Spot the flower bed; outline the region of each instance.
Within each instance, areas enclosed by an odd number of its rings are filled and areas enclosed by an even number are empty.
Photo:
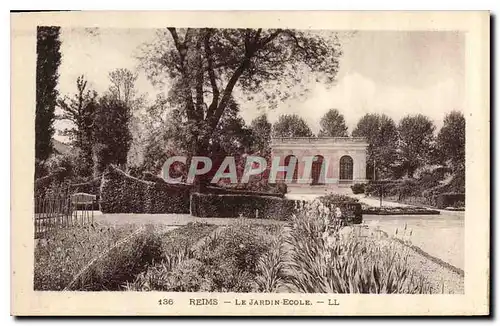
[[[191,246],[202,238],[210,234],[216,227],[212,225],[197,223],[191,223],[187,225],[163,234],[153,226],[140,227],[135,225],[126,225],[118,227],[112,227],[105,225],[95,225],[56,230],[49,238],[40,240],[35,249],[34,282],[34,290],[42,290],[59,291],[63,289],[81,291],[111,291],[122,290],[126,284],[135,280],[138,274],[144,271],[153,263],[172,259],[172,253],[178,253],[181,249]]]
[[[396,207],[367,207],[363,208],[363,214],[370,215],[439,215],[440,213],[439,211],[421,207],[405,206],[400,206]]]

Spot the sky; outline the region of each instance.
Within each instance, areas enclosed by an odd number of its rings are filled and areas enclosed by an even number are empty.
[[[242,118],[248,123],[257,116],[265,112],[272,123],[282,114],[297,114],[307,121],[313,132],[318,133],[320,117],[331,108],[337,109],[344,115],[349,131],[353,130],[360,118],[367,113],[385,113],[397,122],[404,116],[421,113],[432,119],[439,129],[442,125],[442,121],[446,113],[452,110],[464,111],[465,95],[465,38],[462,33],[442,31],[416,32],[360,31],[354,33],[339,33],[343,54],[340,60],[340,67],[335,85],[331,87],[312,81],[307,86],[309,92],[303,96],[293,98],[280,104],[274,109],[261,108],[257,110],[257,104],[250,102],[240,102]],[[76,90],[76,78],[83,73],[88,80],[89,86],[101,93],[108,88],[108,72],[118,68],[137,69],[138,63],[137,57],[139,46],[154,39],[155,29],[66,29],[61,30],[61,46],[62,62],[59,68],[59,90],[61,95],[72,95]],[[142,70],[137,70],[139,76],[136,84],[140,93],[147,93],[152,100],[164,90],[153,87]],[[58,128],[65,127],[64,123],[58,122]],[[64,137],[56,137],[64,141]]]

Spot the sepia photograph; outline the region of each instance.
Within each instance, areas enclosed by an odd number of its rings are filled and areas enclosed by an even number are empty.
[[[268,306],[317,306],[339,306],[342,296],[304,297],[293,294],[335,294],[444,295],[465,297],[467,267],[466,215],[472,213],[469,205],[484,188],[489,197],[487,178],[471,194],[470,185],[483,179],[469,180],[470,165],[489,174],[488,151],[471,163],[469,138],[482,139],[467,132],[473,118],[487,124],[489,107],[476,107],[472,118],[467,76],[467,30],[448,29],[312,28],[267,25],[225,26],[174,24],[165,19],[164,26],[56,24],[45,17],[30,29],[32,62],[26,62],[26,71],[32,67],[33,101],[27,111],[34,123],[13,127],[13,133],[31,126],[32,146],[23,162],[34,174],[24,175],[33,192],[28,194],[23,231],[31,236],[31,290],[36,295],[58,293],[184,293],[185,306]],[[177,297],[156,295],[153,306],[175,306]],[[12,29],[12,38],[22,38],[23,30]],[[475,220],[488,222],[489,215],[471,217]],[[488,257],[487,247],[481,247],[479,257]],[[482,287],[489,282],[485,274],[479,281]]]

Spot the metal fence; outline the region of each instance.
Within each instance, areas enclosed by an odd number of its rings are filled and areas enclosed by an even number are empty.
[[[87,225],[93,223],[94,219],[94,214],[93,209],[96,202],[96,196],[84,193],[71,194],[66,191],[58,192],[35,197],[35,214],[34,218],[35,238],[40,238],[45,236],[53,230],[62,228]]]

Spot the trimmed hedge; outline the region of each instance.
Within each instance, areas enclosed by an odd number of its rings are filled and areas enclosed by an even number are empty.
[[[461,202],[465,203],[465,193],[444,193],[436,196],[436,207],[440,209],[443,209],[447,207],[453,207],[457,202]]]
[[[131,176],[111,165],[105,172],[103,176],[100,191],[100,205],[102,213],[189,213],[189,204],[191,187],[183,184],[175,185],[167,183],[144,181]]]
[[[191,193],[191,215],[198,217],[216,217],[233,218],[241,215],[247,218],[260,218],[267,219],[288,220],[293,213],[296,201],[268,196],[260,196],[240,194],[213,194]]]
[[[211,194],[191,193],[191,215],[198,217],[217,217],[232,218],[242,216],[248,218],[258,218],[282,220],[290,220],[292,215],[296,212],[298,204],[305,202],[301,200],[295,200],[266,196],[245,195],[235,194]],[[362,213],[361,204],[353,202],[339,202],[334,204],[330,202],[330,206],[334,205],[340,208],[346,215],[346,219],[353,223],[359,224],[362,220]]]
[[[266,196],[280,198],[284,198],[285,195],[282,193],[273,193],[263,192],[251,191],[234,189],[215,186],[207,186],[206,189],[210,194],[231,194],[240,195],[261,196]]]

